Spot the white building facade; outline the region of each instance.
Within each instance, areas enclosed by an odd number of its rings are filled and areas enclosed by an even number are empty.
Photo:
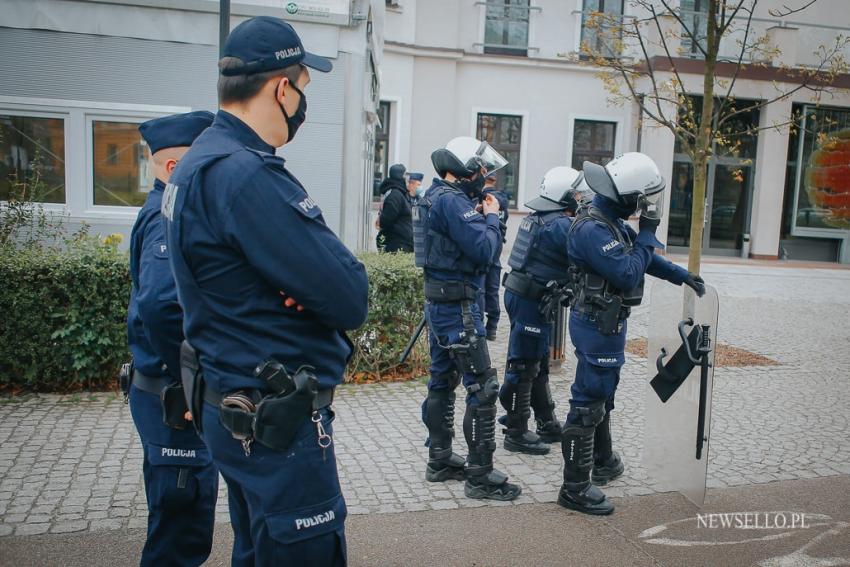
[[[380,181],[388,164],[400,162],[431,177],[430,152],[455,136],[470,135],[486,139],[512,161],[500,180],[518,211],[534,195],[545,171],[559,164],[580,168],[584,159],[603,163],[625,151],[643,151],[658,161],[670,189],[660,236],[672,252],[683,252],[689,244],[692,168],[669,131],[640,118],[637,104],[612,105],[595,68],[579,62],[580,45],[588,40],[587,15],[596,10],[624,18],[636,16],[628,0],[388,0],[380,109],[381,124],[376,136],[375,178]],[[749,137],[733,155],[720,155],[710,163],[704,253],[720,255],[741,255],[749,237],[749,256],[850,262],[850,219],[840,205],[832,210],[811,195],[812,164],[819,136],[850,129],[850,97],[845,90],[821,97],[817,107],[806,90],[741,117],[742,128],[762,127],[758,134]],[[738,101],[763,101],[775,98],[775,80],[786,90],[795,86],[779,69],[812,66],[818,45],[832,43],[838,34],[850,32],[850,11],[845,0],[820,0],[810,8],[781,20],[769,12],[785,5],[778,1],[760,2],[751,29],[770,38],[782,55],[738,77],[733,94]],[[684,45],[678,66],[690,93],[702,91],[702,61]],[[807,127],[798,134],[768,126],[788,121],[794,112],[807,114]],[[696,19],[705,8],[704,0],[681,0],[681,10]],[[731,57],[737,37],[731,36],[720,52]],[[841,171],[839,185],[850,192],[850,171]],[[847,86],[848,76],[838,76],[836,86]]]
[[[86,221],[95,232],[128,234],[138,211],[152,185],[146,150],[137,130],[139,123],[156,116],[201,109],[215,111],[219,31],[219,0],[0,0],[0,165],[0,200],[7,198],[13,181],[39,177],[38,194],[32,196],[50,210],[67,214],[72,229]],[[236,0],[231,5],[231,28],[251,16],[270,15],[291,20],[307,49],[334,60],[331,74],[314,73],[306,94],[309,102],[307,122],[293,142],[280,152],[320,206],[329,225],[351,249],[364,249],[369,238],[368,219],[371,198],[373,134],[377,111],[383,32],[384,2],[379,0],[318,0],[294,2],[271,0]]]

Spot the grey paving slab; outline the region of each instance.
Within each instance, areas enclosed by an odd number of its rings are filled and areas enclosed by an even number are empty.
[[[847,382],[850,371],[850,271],[709,265],[702,272],[708,282],[718,287],[721,297],[719,340],[776,359],[780,366],[718,369],[716,373],[708,485],[721,488],[850,474],[850,389]],[[47,395],[0,402],[0,536],[143,527],[147,513],[141,474],[141,449],[127,406],[113,394],[70,396]],[[425,383],[419,382],[342,387],[337,397],[336,446],[342,483],[352,514],[374,514],[553,502],[561,479],[562,460],[557,446],[548,456],[527,456],[496,450],[495,464],[523,487],[523,496],[514,503],[486,503],[465,499],[460,481],[435,485],[424,482],[425,430],[420,420],[420,404],[425,395]],[[643,447],[643,416],[644,360],[628,355],[611,421],[616,448],[626,460],[626,473],[606,489],[612,496],[627,497],[659,492],[640,464]],[[558,415],[564,417],[575,363],[569,359],[551,374]],[[649,310],[644,306],[636,309],[630,322],[629,337],[645,336]],[[499,340],[492,344],[492,358],[501,370],[505,361],[507,316],[501,322]],[[217,509],[217,520],[227,521],[226,495],[223,482]],[[457,449],[463,453],[462,401],[457,412]]]

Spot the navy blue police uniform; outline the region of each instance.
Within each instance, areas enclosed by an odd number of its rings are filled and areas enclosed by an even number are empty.
[[[128,311],[128,332],[129,346],[134,358],[134,370],[128,395],[131,413],[143,446],[143,473],[149,514],[147,536],[141,559],[141,565],[201,565],[207,558],[211,550],[218,485],[218,474],[205,445],[192,427],[177,415],[170,426],[166,423],[162,398],[166,389],[180,402],[183,398],[179,388],[179,355],[183,334],[183,317],[168,259],[168,251],[160,209],[165,183],[157,178],[132,228],[130,248],[131,295]],[[150,120],[142,124],[139,129],[152,154],[166,148],[188,146],[212,121],[213,113],[201,111]],[[176,412],[185,411],[185,404],[178,403]]]
[[[212,126],[200,136],[173,175],[163,203],[171,261],[185,313],[184,382],[192,382],[190,395],[195,420],[227,484],[234,540],[233,565],[345,565],[346,559],[344,525],[346,506],[340,488],[332,438],[332,392],[340,382],[353,349],[345,331],[359,327],[366,318],[368,289],[365,268],[326,225],[321,210],[271,146],[238,117],[220,109]],[[292,26],[277,18],[257,17],[238,25],[229,36],[224,52],[247,63],[239,72],[262,72],[298,64],[329,72],[331,63],[306,52]],[[282,306],[282,294],[297,301],[303,311]],[[301,109],[307,102],[301,92]],[[278,368],[267,376],[266,368]]]
[[[502,238],[500,242],[493,262],[487,270],[485,277],[482,310],[486,315],[485,329],[488,340],[495,340],[497,328],[501,313],[499,291],[500,291],[502,267],[500,258],[506,237],[509,203],[507,194],[498,189],[490,188],[483,191],[485,196],[489,194],[493,196],[499,204],[500,209],[498,215]]]
[[[516,487],[507,483],[507,476],[493,469],[492,456],[495,446],[495,403],[498,387],[495,369],[491,368],[486,350],[485,331],[480,304],[485,274],[502,245],[498,214],[483,215],[476,210],[479,201],[448,182],[436,178],[415,209],[414,222],[416,264],[425,267],[425,317],[428,324],[431,361],[427,397],[422,406],[422,418],[429,432],[429,460],[426,477],[430,482],[467,478],[466,494],[471,497],[515,497]],[[455,387],[462,382],[467,392],[464,430],[469,452],[466,462],[453,452]],[[453,350],[457,345],[473,345],[486,360],[478,359],[474,373]],[[481,496],[479,489],[483,486],[488,496]]]
[[[547,290],[547,283],[554,281],[558,283],[558,293],[567,284],[570,261],[568,253],[568,237],[572,220],[563,210],[530,213],[521,223],[509,261],[512,272],[505,277],[505,306],[511,321],[505,379],[500,392],[500,401],[508,413],[502,420],[506,428],[505,448],[519,451],[524,447],[532,449],[526,452],[542,454],[548,452],[548,448],[539,441],[555,442],[560,440],[560,425],[553,414],[555,406],[549,386],[549,347],[554,311],[560,304],[557,300],[545,310],[545,300],[551,300],[552,290]],[[530,409],[534,410],[537,426],[537,435],[527,432]]]
[[[579,290],[572,304],[569,322],[569,331],[577,359],[576,377],[571,389],[570,411],[565,422],[577,425],[587,422],[590,412],[604,410],[604,420],[596,427],[597,435],[595,462],[600,463],[610,458],[610,438],[599,440],[599,435],[609,435],[608,414],[614,407],[614,400],[621,369],[625,361],[624,352],[630,306],[640,304],[645,273],[681,286],[688,278],[688,272],[654,252],[654,248],[664,248],[652,232],[644,230],[637,233],[621,219],[622,213],[613,202],[597,194],[589,209],[578,217],[570,234],[568,250],[571,260],[581,272],[580,277],[599,276],[603,286],[605,282],[620,292],[625,299],[608,332],[601,332],[599,326],[600,315],[592,304],[592,290]]]

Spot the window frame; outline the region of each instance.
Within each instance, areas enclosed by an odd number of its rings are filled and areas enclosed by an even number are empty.
[[[70,129],[69,125],[70,121],[70,116],[67,112],[43,110],[30,110],[23,106],[19,108],[11,104],[4,104],[0,96],[0,114],[30,118],[62,119],[63,123],[63,131],[65,155],[64,156],[64,185],[65,189],[64,202],[60,203],[38,203],[38,205],[48,212],[63,212],[67,210],[69,203],[70,179],[71,181],[68,154],[71,140],[69,135]],[[0,202],[7,203],[6,200],[0,199]]]
[[[566,163],[571,166],[574,150],[576,121],[610,123],[615,125],[614,142],[614,149],[613,156],[615,157],[623,153],[623,138],[626,127],[625,122],[622,118],[614,118],[610,115],[576,114],[569,114],[569,129],[567,143],[567,153]]]
[[[11,115],[56,118],[64,118],[65,154],[65,204],[43,203],[44,210],[66,213],[70,219],[110,220],[132,222],[136,217],[141,207],[126,207],[94,205],[92,140],[91,118],[110,117],[112,121],[139,122],[172,114],[188,112],[193,108],[182,106],[146,105],[89,101],[38,98],[0,95],[0,111]]]
[[[585,9],[586,0],[577,0],[577,11],[579,16],[577,19],[577,27],[575,51],[583,60],[585,57],[582,53],[581,49],[584,38],[585,28],[585,20],[587,15],[590,11]],[[620,2],[620,16],[621,20],[626,18],[627,14],[627,6],[625,0],[599,0],[602,4],[602,9],[597,11],[601,13],[605,13],[605,2]]]
[[[501,115],[519,117],[522,119],[520,132],[520,166],[517,173],[517,186],[516,205],[509,209],[527,212],[530,210],[523,205],[528,199],[526,196],[526,184],[527,152],[529,135],[528,130],[529,120],[530,114],[528,110],[511,109],[487,107],[473,107],[471,114],[470,136],[477,138],[478,114]]]
[[[527,6],[515,6],[511,4],[504,4],[513,0],[486,0],[482,4],[484,17],[481,43],[482,53],[489,55],[493,55],[523,57],[527,58],[531,49],[531,12],[537,9],[531,5],[531,0],[525,0]],[[487,43],[486,39],[488,18],[487,13],[489,7],[525,10],[526,39],[525,46],[521,47],[515,47],[508,44],[495,44]],[[513,20],[505,18],[499,21],[508,22],[517,22],[521,20]],[[502,34],[504,39],[507,30],[503,28]]]

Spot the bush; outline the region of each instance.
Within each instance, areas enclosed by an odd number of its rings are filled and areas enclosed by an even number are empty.
[[[400,356],[422,317],[424,300],[422,270],[414,266],[413,254],[397,253],[365,253],[358,258],[366,265],[369,281],[369,313],[366,323],[350,336],[357,348],[348,369],[347,382],[364,382],[411,379],[426,374],[429,361],[427,345],[427,329],[425,329],[404,366],[397,363]]]
[[[46,246],[0,247],[0,312],[0,385],[5,389],[24,389],[34,391],[63,391],[112,387],[118,366],[129,357],[126,338],[126,310],[130,289],[130,281],[127,255],[117,249],[117,237],[102,240],[80,233],[60,247]]]

